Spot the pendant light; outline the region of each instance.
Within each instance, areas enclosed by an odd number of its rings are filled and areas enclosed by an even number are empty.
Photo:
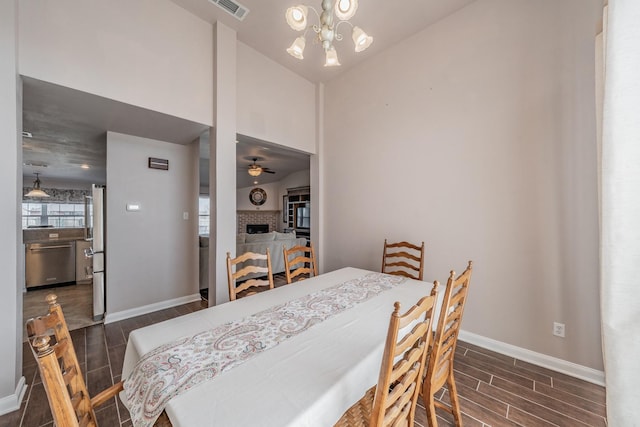
[[[39,179],[39,173],[35,173],[36,177],[33,188],[24,196],[27,197],[38,198],[42,198],[51,197],[41,189],[41,183]]]

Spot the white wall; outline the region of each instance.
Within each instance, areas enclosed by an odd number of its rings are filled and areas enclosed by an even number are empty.
[[[212,83],[212,26],[168,0],[111,0],[107,2],[67,0],[20,0],[20,74],[205,124],[212,125],[213,94]]]
[[[197,196],[199,187],[197,167],[199,144],[180,145],[121,134],[107,132],[107,213],[106,218],[107,316],[144,306],[189,296],[198,293],[198,213]],[[169,171],[148,169],[148,157],[169,159]],[[141,208],[138,212],[126,212],[126,204],[139,204]],[[183,212],[188,212],[189,220],[183,220]]]
[[[301,187],[310,185],[310,174],[309,170],[304,170],[289,174],[281,180],[273,183],[257,185],[238,189],[236,199],[237,210],[282,210],[282,197],[287,194],[287,188]],[[267,195],[267,199],[265,203],[259,207],[252,204],[249,198],[250,191],[255,188],[260,188],[264,189]]]
[[[479,0],[326,84],[322,184],[326,202],[323,213],[325,271],[348,265],[378,270],[383,239],[426,242],[425,279],[445,281],[451,268],[461,273],[469,259],[476,263],[463,328],[472,333],[602,371],[598,286],[598,245],[594,87],[594,40],[599,0],[577,0]],[[552,337],[552,322],[566,323],[566,338]]]
[[[2,152],[0,159],[0,199],[3,205],[0,211],[0,222],[3,236],[0,240],[0,280],[1,286],[0,297],[0,322],[3,326],[1,336],[3,344],[0,349],[0,415],[18,409],[25,390],[22,374],[22,303],[21,292],[24,280],[22,234],[20,225],[22,184],[21,159],[22,159],[20,134],[22,130],[21,109],[21,85],[17,70],[18,53],[17,38],[17,16],[18,0],[0,2],[0,71],[0,145]]]
[[[236,204],[238,210],[258,211],[277,210],[281,210],[282,204],[282,198],[279,194],[279,182],[274,183],[263,184],[237,189]],[[256,188],[261,188],[267,193],[267,199],[263,205],[257,206],[252,204],[249,198],[250,191]]]
[[[287,69],[242,43],[237,42],[237,129],[238,133],[310,153],[316,153],[315,85]]]
[[[281,196],[287,194],[287,189],[290,188],[304,187],[310,185],[310,170],[306,170],[298,171],[290,174],[278,182],[279,186],[279,191]]]

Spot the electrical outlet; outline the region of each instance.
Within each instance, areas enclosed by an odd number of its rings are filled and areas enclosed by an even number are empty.
[[[553,335],[556,336],[564,338],[565,336],[565,325],[564,323],[554,322],[553,325]]]

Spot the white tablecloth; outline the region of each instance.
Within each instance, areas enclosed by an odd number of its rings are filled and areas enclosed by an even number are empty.
[[[165,409],[174,427],[215,426],[275,426],[332,426],[350,406],[364,395],[365,391],[376,384],[378,376],[389,319],[395,301],[400,301],[402,313],[431,291],[433,284],[409,279],[400,285],[327,320],[226,372],[172,399]],[[282,287],[132,331],[126,349],[122,378],[126,379],[141,356],[162,344],[207,330],[226,322],[247,316],[284,302],[346,281],[370,273],[362,269],[345,268],[294,284]],[[443,292],[439,291],[439,303]],[[123,392],[120,397],[126,403]]]

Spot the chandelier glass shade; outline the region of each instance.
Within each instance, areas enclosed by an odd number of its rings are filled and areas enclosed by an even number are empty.
[[[45,197],[50,197],[48,194],[41,189],[41,183],[39,179],[39,173],[35,173],[36,177],[33,188],[25,195],[25,197],[40,198]]]
[[[345,22],[352,26],[352,38],[355,48],[355,52],[361,52],[368,48],[373,41],[372,37],[367,35],[360,27],[354,25],[349,21],[356,13],[358,6],[358,0],[321,0],[322,12],[320,13],[312,7],[304,5],[298,5],[288,8],[285,14],[286,21],[291,28],[296,31],[304,31],[304,35],[297,37],[287,50],[289,54],[298,59],[304,59],[303,54],[306,43],[305,37],[308,30],[312,29],[316,35],[318,41],[325,51],[325,66],[339,66],[340,64],[333,42],[342,40],[343,36],[338,31],[338,27]],[[308,13],[311,9],[317,16],[319,23],[310,26],[308,22]]]
[[[294,57],[298,59],[303,59],[303,53],[305,46],[306,42],[305,37],[301,36],[297,38],[296,38],[292,45],[287,50],[288,53]]]

